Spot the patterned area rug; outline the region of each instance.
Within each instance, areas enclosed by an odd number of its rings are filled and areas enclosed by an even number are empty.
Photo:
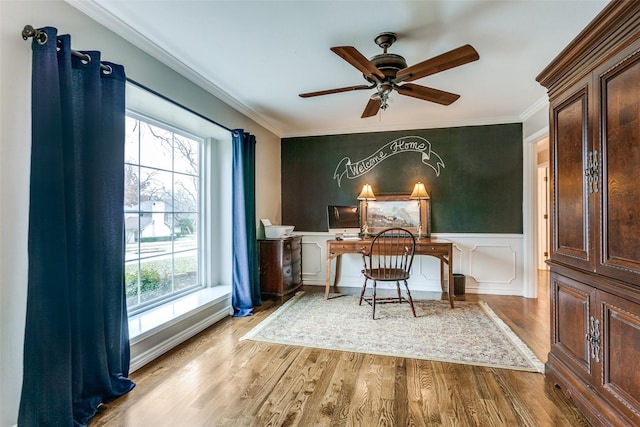
[[[324,301],[323,294],[300,292],[242,338],[273,343],[373,354],[493,367],[543,373],[544,366],[533,353],[485,303],[457,301],[453,310],[447,301],[429,300],[414,300],[417,317],[413,317],[408,304],[377,304],[376,309],[376,320],[371,320],[371,308],[368,304],[358,305],[358,297],[351,295],[341,296]]]

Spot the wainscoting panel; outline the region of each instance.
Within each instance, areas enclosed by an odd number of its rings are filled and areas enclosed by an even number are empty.
[[[516,254],[510,246],[490,245],[477,245],[470,250],[470,275],[479,283],[485,282],[490,283],[510,284],[516,277]]]
[[[302,271],[303,281],[324,280],[325,264],[326,245],[323,240],[322,242],[314,240],[308,241],[303,238],[302,247],[303,254],[302,263]]]
[[[453,263],[453,273],[465,275],[466,293],[513,295],[523,295],[523,236],[518,234],[433,234],[433,238],[450,240],[454,246]],[[303,285],[308,286],[325,286],[326,270],[326,240],[333,238],[332,234],[317,232],[296,232],[303,235]],[[441,292],[439,259],[427,256],[416,256],[414,261],[410,283],[411,290],[430,292]],[[339,288],[361,287],[363,282],[361,256],[356,254],[342,256],[342,271]],[[335,258],[330,265],[330,282],[333,287],[335,275]]]

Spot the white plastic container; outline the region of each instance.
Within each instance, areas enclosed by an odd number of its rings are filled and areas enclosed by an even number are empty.
[[[265,230],[265,237],[268,239],[281,239],[287,237],[291,234],[294,229],[294,226],[284,225],[272,225],[269,219],[260,219],[263,225]]]

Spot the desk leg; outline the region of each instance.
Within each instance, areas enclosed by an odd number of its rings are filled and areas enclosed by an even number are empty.
[[[330,286],[331,278],[330,274],[331,272],[331,262],[332,258],[327,255],[326,264],[326,268],[325,289],[325,294],[324,299],[327,300],[328,298]]]
[[[326,267],[325,295],[324,299],[327,300],[329,295],[329,291],[331,286],[331,258],[327,256]],[[334,284],[334,290],[336,289],[341,275],[341,255],[337,255],[336,260],[336,270]]]
[[[449,300],[451,308],[454,308],[454,292],[453,273],[452,268],[453,262],[452,258],[453,254],[453,250],[449,253],[448,264],[448,277],[449,275],[448,281],[449,279],[448,288]]]
[[[444,258],[440,257],[440,277],[441,287],[441,291],[444,295],[445,290],[445,286],[444,267],[445,262]]]

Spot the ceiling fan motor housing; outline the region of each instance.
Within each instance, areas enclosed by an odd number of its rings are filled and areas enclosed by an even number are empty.
[[[385,53],[374,56],[370,60],[386,77],[391,78],[395,78],[396,74],[398,71],[407,67],[407,64],[405,60],[402,56],[395,54],[388,53]],[[371,78],[367,80],[372,81]]]
[[[377,81],[370,77],[364,76],[366,80],[372,83],[377,83],[377,91],[383,102],[383,109],[386,109],[386,100],[389,93],[393,90],[394,86],[392,80],[395,78],[398,71],[407,67],[405,59],[399,55],[387,53],[383,53],[373,57],[369,60],[386,76],[382,81]]]

